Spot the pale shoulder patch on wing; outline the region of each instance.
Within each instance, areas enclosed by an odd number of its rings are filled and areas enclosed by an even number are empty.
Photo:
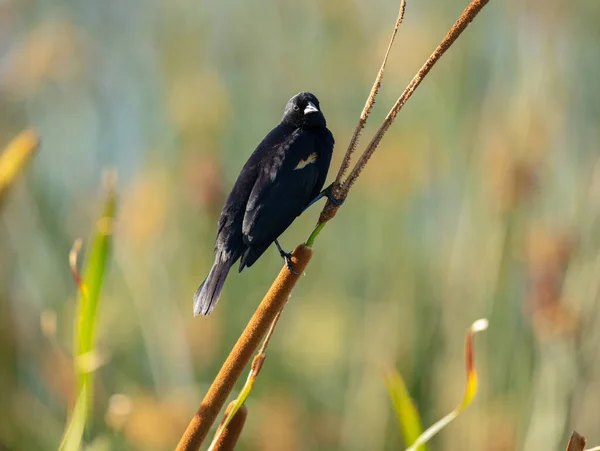
[[[295,170],[299,170],[304,168],[310,164],[314,163],[317,159],[317,153],[313,152],[304,160],[301,159],[298,164],[294,169]]]

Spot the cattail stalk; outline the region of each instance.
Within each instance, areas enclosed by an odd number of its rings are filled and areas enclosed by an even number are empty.
[[[199,408],[186,429],[177,447],[177,451],[194,451],[198,449],[204,440],[240,376],[269,330],[274,320],[285,304],[292,290],[300,276],[304,271],[312,255],[312,250],[301,243],[292,253],[292,263],[297,274],[290,273],[285,264],[236,343],[207,392]]]

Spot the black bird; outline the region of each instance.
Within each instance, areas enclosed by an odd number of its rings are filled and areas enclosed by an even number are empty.
[[[194,315],[202,314],[207,315],[211,312],[218,300],[229,270],[240,257],[239,271],[251,266],[274,241],[289,269],[293,271],[289,254],[283,251],[277,239],[312,201],[325,195],[330,198],[329,189],[321,193],[330,164],[334,143],[333,134],[328,130],[318,99],[311,93],[301,92],[288,101],[281,121],[261,142],[243,167],[224,205],[218,224],[214,263],[208,275],[194,295]]]

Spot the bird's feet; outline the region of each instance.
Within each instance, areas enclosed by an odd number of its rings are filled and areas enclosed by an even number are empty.
[[[323,197],[327,197],[334,205],[339,206],[344,203],[345,199],[338,199],[334,197],[332,193],[333,183],[323,190],[313,199],[312,199],[304,209],[303,212],[307,210],[311,206]]]
[[[281,252],[280,254],[284,259],[287,267],[290,272],[296,275],[300,274],[299,273],[295,271],[293,265],[291,261],[291,255],[293,254],[286,252]]]
[[[343,204],[345,200],[345,198],[339,199],[335,198],[332,193],[333,185],[333,183],[330,185],[322,191],[322,195],[328,198],[328,200],[334,204],[334,205],[339,206]]]
[[[279,252],[281,257],[285,260],[286,265],[289,271],[294,274],[297,275],[299,274],[294,269],[291,259],[292,254],[289,252],[285,252],[280,245],[278,241],[279,240],[275,240],[275,243]]]

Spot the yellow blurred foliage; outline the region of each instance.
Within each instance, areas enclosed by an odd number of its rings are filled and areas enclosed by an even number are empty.
[[[284,357],[294,368],[296,372],[315,378],[339,368],[344,356],[346,345],[344,338],[347,332],[347,318],[341,316],[334,300],[330,298],[326,303],[305,303],[294,305],[293,314],[286,315],[286,334],[281,338],[285,343],[285,348],[287,353]],[[315,294],[313,299],[320,299],[324,296]]]
[[[56,397],[61,400],[67,405],[73,405],[76,399],[77,387],[75,376],[73,372],[73,359],[61,349],[53,345],[49,352],[40,354],[39,370],[52,393]]]
[[[12,140],[0,155],[0,201],[2,198],[3,194],[25,167],[34,153],[38,149],[40,142],[40,138],[34,130],[30,129],[24,131]]]
[[[173,447],[187,423],[189,414],[189,405],[186,397],[176,395],[160,400],[148,395],[142,394],[126,399],[121,397],[117,403],[113,403],[112,410],[107,414],[113,426],[121,427],[122,422],[126,439],[137,449],[156,450],[169,449]],[[120,417],[128,417],[125,421]]]
[[[0,89],[6,91],[18,99],[35,93],[45,81],[49,80],[58,83],[75,83],[85,75],[84,47],[86,41],[84,33],[67,20],[48,20],[38,25],[22,38],[21,42],[14,47],[6,59],[4,72],[0,78]]]
[[[168,180],[166,174],[157,169],[154,169],[142,174],[132,182],[129,188],[125,190],[120,211],[120,215],[118,224],[119,232],[127,242],[135,248],[143,247],[156,238],[164,230],[172,186]]]
[[[200,137],[207,143],[210,143],[210,137],[214,138],[231,118],[232,113],[227,90],[217,74],[190,70],[180,72],[170,85],[171,90],[168,94],[167,105],[171,118],[180,132]]]
[[[303,449],[307,439],[300,434],[299,422],[302,417],[302,409],[298,404],[298,400],[287,393],[273,391],[259,399],[249,407],[249,417],[253,420],[258,419],[258,429],[256,434],[253,438],[256,444],[256,448],[262,451],[282,451],[280,450],[293,451]]]
[[[430,178],[430,166],[429,168],[431,139],[427,134],[414,131],[410,136],[400,135],[392,131],[383,140],[374,156],[369,161],[368,167],[364,170],[358,183],[363,184],[364,188],[379,193],[384,190],[393,197],[402,197],[411,195],[426,183]]]
[[[483,166],[484,180],[492,202],[492,206],[501,212],[505,212],[515,207],[518,202],[528,199],[534,192],[537,184],[536,173],[537,162],[529,158],[517,157],[512,153],[513,147],[501,133],[495,133],[489,140],[488,148],[483,156]]]

